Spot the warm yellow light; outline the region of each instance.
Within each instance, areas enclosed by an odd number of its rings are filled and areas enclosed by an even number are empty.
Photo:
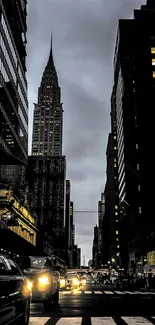
[[[81,282],[82,285],[85,285],[86,283],[86,279],[82,279]]]
[[[73,285],[79,285],[79,280],[75,278],[74,280],[73,278]]]
[[[60,288],[65,287],[65,283],[66,285],[65,279],[60,279]]]
[[[40,284],[45,285],[49,285],[49,278],[46,276],[42,277],[41,277],[38,279]]]
[[[155,54],[155,48],[153,48],[155,47],[151,48],[151,53],[154,54]]]

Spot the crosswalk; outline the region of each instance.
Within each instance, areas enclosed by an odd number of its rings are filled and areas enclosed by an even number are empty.
[[[30,320],[29,325],[73,325],[81,325],[85,323],[87,325],[87,324],[96,325],[117,325],[121,324],[128,325],[150,325],[155,324],[155,317],[153,316],[148,318],[146,317],[90,317],[89,319],[85,320],[81,317],[63,318],[55,319],[52,317],[31,317]]]
[[[147,291],[143,291],[145,292],[139,291],[83,291],[77,290],[69,291],[65,290],[67,291],[62,291],[60,292],[60,296],[69,295],[81,295],[79,294],[86,295],[144,295],[142,296],[147,295],[145,296],[155,295],[155,292],[149,291],[151,292]]]

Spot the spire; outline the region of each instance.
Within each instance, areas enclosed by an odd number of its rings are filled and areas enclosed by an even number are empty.
[[[51,38],[50,49],[49,60],[47,60],[51,62],[50,63],[52,62],[53,66],[54,65],[53,54],[53,34],[51,31]]]

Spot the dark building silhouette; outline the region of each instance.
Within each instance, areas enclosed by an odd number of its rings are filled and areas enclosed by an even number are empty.
[[[28,171],[29,195],[29,203],[34,214],[36,214],[38,220],[37,225],[39,232],[37,247],[40,252],[49,253],[53,252],[53,249],[57,250],[56,253],[59,257],[64,258],[64,256],[60,256],[59,249],[66,248],[65,241],[65,234],[64,230],[65,220],[65,194],[66,172],[66,161],[65,156],[57,157],[56,156],[50,157],[39,157],[29,156]]]
[[[147,253],[151,251],[155,250],[155,226],[152,211],[154,211],[153,198],[153,194],[150,183],[154,184],[154,164],[151,153],[154,145],[154,131],[153,104],[155,100],[155,2],[150,0],[139,10],[134,10],[134,19],[119,20],[114,61],[114,94],[116,111],[117,129],[118,157],[118,180],[119,186],[120,218],[120,231],[121,235],[120,250],[122,249],[123,261],[124,266],[134,271],[140,261],[144,261]]]
[[[82,249],[78,248],[78,245],[74,245],[73,250],[73,263],[72,267],[75,268],[80,268],[81,264],[81,250]]]
[[[27,2],[26,0],[20,1],[2,0],[0,3],[0,43],[1,47],[0,58],[0,165],[9,165],[26,164],[27,160],[28,140],[28,108],[27,91],[26,68],[26,47],[27,39],[26,41],[27,21],[26,23],[27,10],[26,6]]]
[[[55,67],[53,58],[52,45],[52,40],[51,42],[51,47],[48,61],[43,74],[40,86],[38,90],[38,102],[34,108],[33,134],[32,149],[32,155],[35,156],[54,156],[52,155],[61,156],[62,154],[62,140],[63,118],[63,112],[60,95],[61,96],[60,88],[58,82],[57,73]]]
[[[98,267],[99,261],[98,253],[99,251],[99,229],[97,225],[94,228],[94,234],[93,243],[92,254],[93,266]]]
[[[115,260],[115,264],[120,267],[120,233],[119,226],[120,228],[119,217],[119,206],[118,183],[118,169],[117,146],[117,132],[116,134],[117,128],[116,116],[115,97],[115,91],[114,87],[111,98],[111,133],[109,134],[106,154],[107,156],[107,178],[104,195],[105,195],[105,212],[102,225],[103,229],[103,264],[107,264],[108,261]]]
[[[105,202],[104,193],[101,193],[101,199],[102,200],[98,201],[98,230],[99,232],[98,236],[99,240],[98,253],[98,263],[100,267],[103,263],[103,236],[102,229],[103,219],[105,212]]]
[[[71,244],[71,231],[70,214],[70,193],[71,195],[70,181],[68,180],[66,180],[66,196],[65,213],[65,230],[66,244],[66,248],[70,248]]]

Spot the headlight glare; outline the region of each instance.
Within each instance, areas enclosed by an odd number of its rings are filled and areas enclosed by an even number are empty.
[[[42,276],[44,277],[39,277],[38,279],[40,284],[43,285],[49,285],[49,278],[46,276]]]
[[[73,285],[79,285],[79,280],[75,278],[74,280],[73,278]]]

